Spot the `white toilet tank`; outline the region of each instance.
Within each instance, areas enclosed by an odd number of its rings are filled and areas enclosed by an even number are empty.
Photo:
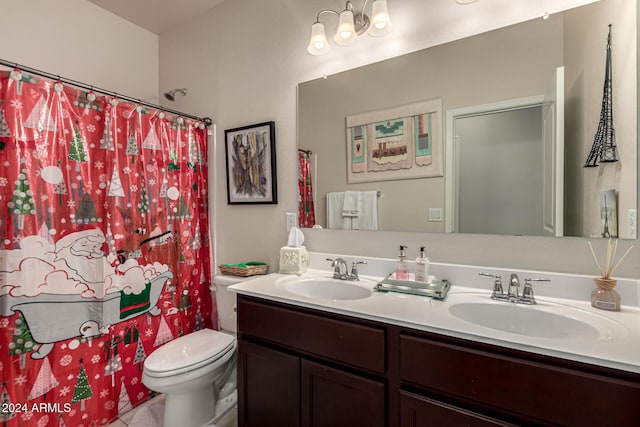
[[[237,298],[236,294],[227,290],[227,287],[238,283],[248,279],[249,278],[244,277],[224,275],[217,275],[212,279],[216,290],[215,294],[219,319],[219,327],[220,329],[232,332],[237,332],[237,315],[236,310]]]

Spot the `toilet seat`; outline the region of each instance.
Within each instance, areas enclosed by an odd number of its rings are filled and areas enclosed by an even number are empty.
[[[178,338],[164,345],[153,352],[144,362],[144,368],[147,376],[159,378],[173,376],[196,369],[200,367],[214,363],[218,360],[225,362],[235,349],[236,345],[234,338],[227,334],[208,329],[204,329]]]

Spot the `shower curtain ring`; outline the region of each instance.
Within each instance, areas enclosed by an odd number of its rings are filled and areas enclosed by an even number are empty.
[[[93,86],[91,84],[90,89],[90,90],[87,94],[87,98],[89,102],[93,102],[96,100],[96,96],[93,90]]]

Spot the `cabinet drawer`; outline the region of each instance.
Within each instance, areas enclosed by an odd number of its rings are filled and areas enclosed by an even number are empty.
[[[400,393],[400,427],[454,426],[485,427],[507,426],[514,427],[514,425],[441,402],[421,396],[402,391]]]
[[[345,317],[343,321],[338,316],[324,317],[294,309],[259,302],[240,295],[238,299],[239,323],[238,333],[244,337],[251,336],[263,341],[271,342],[292,349],[379,374],[385,374],[385,329],[381,327],[374,327],[352,321]]]
[[[640,419],[640,381],[615,378],[554,365],[551,358],[545,363],[500,354],[500,348],[495,346],[496,353],[442,342],[431,339],[402,334],[400,338],[400,365],[401,381],[444,396],[454,396],[460,400],[494,411],[506,411],[519,418],[530,420],[535,423],[555,423],[574,426],[598,425],[637,426]]]

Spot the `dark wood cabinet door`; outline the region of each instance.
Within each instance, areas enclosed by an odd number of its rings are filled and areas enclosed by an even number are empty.
[[[301,371],[302,427],[381,427],[385,425],[385,388],[383,383],[335,369],[303,359],[301,363]]]
[[[400,427],[427,427],[454,426],[477,427],[493,427],[500,426],[504,427],[513,425],[454,406],[421,396],[406,392],[400,391]]]
[[[242,427],[298,427],[300,423],[300,358],[240,340],[238,354],[238,398],[239,402],[238,425]]]
[[[629,378],[619,378],[586,371],[585,365],[574,363],[572,367],[567,367],[568,361],[561,365],[549,358],[516,357],[513,352],[495,347],[478,348],[478,344],[468,343],[464,346],[440,341],[438,337],[427,335],[423,337],[402,334],[400,338],[400,372],[403,383],[440,395],[452,396],[488,413],[500,413],[510,419],[519,419],[528,425],[594,426],[636,427],[640,425],[640,385],[635,374],[624,375]]]

